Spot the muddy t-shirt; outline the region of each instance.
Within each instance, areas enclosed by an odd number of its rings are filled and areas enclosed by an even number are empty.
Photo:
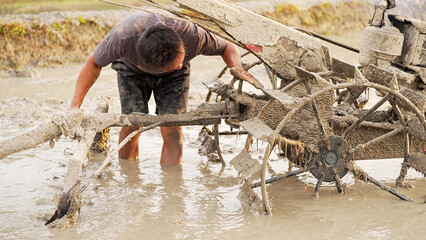
[[[200,27],[194,24],[140,11],[128,16],[115,26],[111,31],[94,50],[94,59],[97,65],[104,67],[116,60],[120,59],[126,65],[135,72],[145,72],[154,75],[160,75],[166,73],[159,68],[146,63],[146,61],[138,54],[136,45],[139,37],[143,32],[152,26],[158,24],[162,24],[170,27],[181,36],[185,49],[185,56],[184,63],[189,61],[198,55],[221,55],[226,48],[227,42],[223,39],[206,31]]]

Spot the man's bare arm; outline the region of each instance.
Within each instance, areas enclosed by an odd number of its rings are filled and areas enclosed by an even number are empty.
[[[96,81],[100,74],[102,67],[98,66],[95,62],[94,60],[93,53],[91,53],[85,63],[79,74],[76,85],[74,96],[72,100],[70,108],[80,108],[84,98],[91,87],[95,81]]]
[[[248,82],[258,89],[262,89],[263,85],[255,78],[248,72],[243,69],[240,56],[238,49],[234,44],[230,43],[228,43],[223,54],[221,55],[223,60],[230,69],[232,75],[241,79]]]

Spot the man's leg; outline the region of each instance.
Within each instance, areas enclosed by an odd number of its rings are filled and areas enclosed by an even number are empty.
[[[184,63],[181,69],[169,74],[160,77],[156,85],[153,89],[155,101],[157,106],[156,113],[160,115],[171,114],[178,114],[186,112],[187,108],[190,75],[190,68],[189,63]],[[160,163],[163,164],[180,164],[182,161],[182,127],[178,126],[174,126],[172,127],[161,127],[161,131],[163,139],[163,145]]]
[[[122,61],[116,61],[110,66],[117,71],[117,77],[119,93],[120,97],[121,109],[122,114],[130,114],[135,112],[144,113],[148,113],[148,104],[147,104],[151,94],[151,89],[146,84],[149,79],[149,75],[136,73],[129,69]],[[124,159],[131,159],[139,157],[138,141],[140,134],[137,134],[131,141],[127,143],[120,150],[118,154],[119,158]],[[123,127],[120,132],[119,137],[119,144],[131,133],[134,131],[139,129],[139,127]]]
[[[163,145],[161,157],[160,164],[180,164],[182,161],[182,127],[178,126],[174,126],[172,127],[161,127],[161,131],[163,139]]]
[[[127,143],[120,149],[118,154],[120,159],[134,159],[138,157],[139,157],[139,142],[138,140],[141,134],[140,133],[135,136]],[[120,143],[131,133],[139,129],[139,127],[122,127],[122,128],[119,135],[119,143]]]

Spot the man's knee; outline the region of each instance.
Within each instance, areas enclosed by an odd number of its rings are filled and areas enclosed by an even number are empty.
[[[139,129],[139,127],[122,127],[122,130],[121,128],[119,139],[120,137],[120,142],[130,134],[135,131]],[[140,135],[140,133],[136,135],[130,140],[133,141],[139,140],[138,139]]]
[[[182,127],[180,126],[173,126],[171,127],[161,127],[161,131],[164,142],[169,143],[176,143],[180,144],[181,143],[182,133]]]

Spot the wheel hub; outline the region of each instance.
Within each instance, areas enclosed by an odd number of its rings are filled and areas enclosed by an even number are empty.
[[[328,146],[324,143],[320,144],[319,149],[319,153],[315,157],[313,163],[316,167],[310,171],[317,179],[323,178],[323,181],[329,182],[333,182],[336,178],[335,176],[343,177],[347,174],[348,170],[346,167],[347,161],[350,159],[347,153],[349,149],[348,143],[341,137],[333,135],[329,137],[329,142]]]
[[[337,163],[338,157],[336,153],[334,152],[328,151],[330,152],[325,153],[322,161],[324,161],[322,162],[328,166],[333,166]]]

